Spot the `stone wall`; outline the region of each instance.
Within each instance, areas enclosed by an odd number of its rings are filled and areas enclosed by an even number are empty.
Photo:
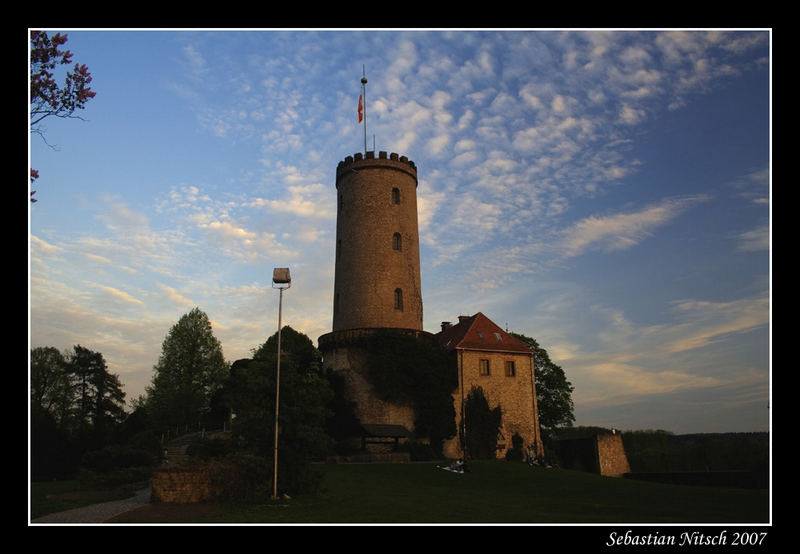
[[[152,503],[193,503],[211,501],[215,499],[219,493],[212,484],[210,474],[206,468],[162,468],[155,471],[152,478]]]
[[[599,471],[601,475],[612,476],[619,476],[630,472],[630,468],[622,440],[622,436],[618,434],[602,434],[596,436],[597,446]]]
[[[601,434],[591,437],[564,440],[558,441],[557,447],[559,460],[562,466],[568,469],[597,473],[601,475],[618,477],[630,472],[630,468],[624,448],[621,435],[615,434]]]
[[[374,390],[367,377],[366,358],[366,352],[357,346],[352,344],[347,346],[335,346],[324,351],[324,367],[338,372],[344,377],[345,385],[345,393],[349,401],[354,402],[354,409],[355,415],[362,424],[386,424],[401,425],[413,433],[415,414],[412,406],[395,404],[381,400],[375,395]]]

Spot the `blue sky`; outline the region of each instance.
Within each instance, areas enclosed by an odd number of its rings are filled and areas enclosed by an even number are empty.
[[[771,32],[763,30],[564,31],[484,30],[50,30],[65,32],[75,61],[88,65],[97,95],[76,120],[45,120],[47,143],[29,134],[30,165],[39,170],[35,203],[30,206],[30,346],[85,347],[101,352],[131,400],[144,393],[169,328],[195,306],[207,313],[228,361],[246,357],[277,329],[278,292],[271,288],[272,268],[290,266],[294,285],[284,296],[283,321],[315,340],[331,327],[335,229],[335,168],[340,160],[364,149],[363,128],[356,122],[362,68],[367,69],[367,147],[408,156],[417,165],[424,328],[435,333],[443,322],[480,311],[504,328],[535,337],[573,382],[576,424],[632,429],[666,429],[677,433],[768,430],[771,419]]]

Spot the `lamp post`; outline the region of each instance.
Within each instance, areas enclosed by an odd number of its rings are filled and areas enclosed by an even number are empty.
[[[274,268],[273,272],[272,287],[279,289],[279,309],[278,326],[277,349],[276,387],[275,400],[275,417],[274,442],[273,492],[272,498],[277,500],[277,485],[278,443],[279,413],[280,370],[281,352],[282,300],[283,290],[291,287],[291,280],[289,268]]]

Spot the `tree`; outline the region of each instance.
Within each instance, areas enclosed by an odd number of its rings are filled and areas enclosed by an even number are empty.
[[[551,361],[546,350],[540,346],[536,340],[521,334],[511,333],[517,338],[527,343],[535,352],[535,382],[539,415],[539,423],[543,434],[551,434],[556,427],[571,427],[575,420],[574,413],[574,406],[571,395],[574,389],[571,382],[567,380],[564,370],[558,365]]]
[[[318,486],[318,476],[310,469],[309,461],[327,454],[331,439],[325,432],[326,419],[331,415],[329,408],[334,396],[320,365],[321,355],[307,336],[287,326],[281,329],[281,356],[279,402],[278,473],[278,485],[283,491],[302,492]],[[225,386],[225,401],[236,415],[231,429],[245,451],[267,461],[273,461],[276,387],[277,332],[254,351],[253,359],[238,360],[232,364],[230,375]]]
[[[162,428],[175,426],[184,427],[197,425],[208,411],[212,397],[222,385],[229,371],[229,366],[224,358],[220,342],[214,336],[208,316],[197,307],[186,314],[171,328],[162,345],[162,352],[156,365],[150,386],[146,388],[148,410],[156,425]]]
[[[115,427],[126,415],[123,408],[125,395],[117,375],[109,373],[103,355],[76,344],[71,352],[61,353],[53,347],[39,347],[31,350],[30,369],[31,415],[30,426],[31,469],[35,479],[69,476],[77,470],[79,459],[86,449],[102,447],[111,437]]]
[[[114,424],[121,422],[125,417],[124,404],[125,394],[118,376],[108,372],[106,363],[101,353],[92,351],[79,345],[75,345],[67,363],[67,370],[73,388],[75,421],[80,435],[92,434],[92,442],[97,445],[103,445],[108,438]]]
[[[38,347],[31,350],[30,359],[31,410],[34,415],[49,414],[56,424],[65,423],[69,416],[72,405],[73,396],[67,369],[67,363],[63,354],[53,347]]]
[[[61,48],[67,41],[67,36],[59,33],[50,38],[45,31],[30,31],[30,118],[31,132],[38,135],[44,140],[44,130],[40,123],[47,117],[70,118],[78,118],[75,111],[84,109],[86,103],[97,94],[89,88],[92,78],[86,65],[76,63],[71,71],[67,71],[63,86],[59,86],[56,80],[55,72],[58,65],[72,64],[72,52]],[[31,183],[38,177],[38,171],[31,169]],[[31,191],[31,202],[37,201],[32,196],[36,191]]]
[[[468,394],[464,404],[464,417],[463,430],[464,450],[469,459],[494,459],[497,446],[498,434],[502,425],[502,409],[499,405],[493,409],[489,407],[488,401],[482,388],[473,386]]]

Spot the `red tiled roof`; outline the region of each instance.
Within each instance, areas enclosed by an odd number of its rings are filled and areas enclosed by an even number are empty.
[[[505,331],[480,312],[470,317],[459,317],[459,323],[449,326],[436,335],[440,345],[448,349],[486,350],[531,353],[532,351],[528,344],[514,337]]]

